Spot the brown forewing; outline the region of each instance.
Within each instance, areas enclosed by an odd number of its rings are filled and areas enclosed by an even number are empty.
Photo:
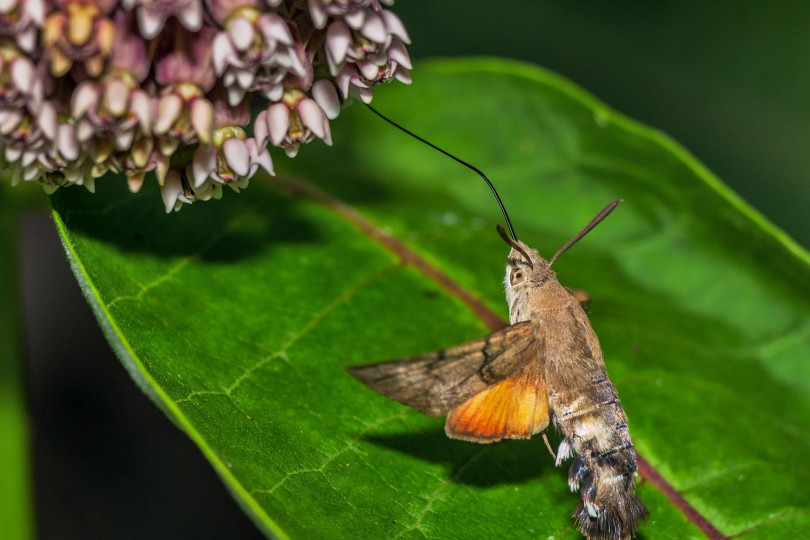
[[[433,417],[440,416],[507,378],[521,372],[523,367],[531,360],[531,355],[525,354],[533,342],[533,325],[528,321],[512,325],[479,339],[440,351],[408,358],[347,368],[349,373],[367,386],[388,397]]]

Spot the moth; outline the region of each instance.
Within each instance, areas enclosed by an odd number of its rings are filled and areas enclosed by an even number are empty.
[[[555,260],[615,208],[619,201],[615,199],[549,261],[498,226],[499,233],[511,248],[507,261],[505,283],[510,325],[485,337],[447,349],[408,358],[348,368],[348,372],[371,389],[433,417],[446,415],[445,430],[448,437],[480,443],[492,443],[507,438],[527,439],[553,425],[564,435],[556,454],[556,465],[573,456],[567,480],[572,491],[580,490],[581,500],[572,515],[579,530],[590,540],[615,540],[631,538],[650,513],[635,492],[636,458],[625,415],[606,369],[598,340],[585,313],[570,291],[559,283],[551,267]]]

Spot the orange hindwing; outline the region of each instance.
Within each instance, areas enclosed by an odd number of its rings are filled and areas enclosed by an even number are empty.
[[[542,366],[531,364],[526,366],[520,374],[506,379],[479,393],[451,411],[446,418],[445,431],[449,437],[481,443],[497,442],[505,438],[529,438],[545,428],[549,424],[548,390],[542,372]]]

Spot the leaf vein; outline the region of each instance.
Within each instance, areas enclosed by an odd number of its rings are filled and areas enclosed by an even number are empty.
[[[150,291],[169,281],[190,264],[197,261],[203,254],[209,250],[232,231],[244,220],[247,219],[247,213],[233,220],[217,234],[214,235],[195,252],[182,258],[162,275],[145,285],[139,283],[140,291],[134,295],[124,295],[118,296],[110,300],[107,304],[107,308],[113,307],[116,303],[127,300],[134,301],[139,301]]]
[[[226,388],[226,394],[229,395],[245,380],[256,371],[274,359],[284,356],[289,349],[298,341],[338,307],[344,304],[360,291],[371,284],[392,272],[400,267],[400,265],[393,265],[384,268],[357,283],[328,304],[294,335],[275,353],[266,357],[251,367],[245,370],[230,386]]]
[[[247,368],[227,387],[222,390],[203,390],[193,391],[184,397],[174,401],[180,403],[189,401],[194,397],[205,395],[224,395],[230,397],[237,388],[254,373],[272,361],[278,359],[286,360],[286,353],[292,346],[316,326],[333,311],[350,300],[353,296],[366,287],[397,269],[402,265],[396,264],[384,268],[363,279],[341,294],[317,313],[285,343],[281,346],[279,350],[261,359],[253,365]]]
[[[431,509],[432,505],[443,491],[451,484],[455,482],[462,477],[464,473],[486,453],[492,448],[488,446],[483,448],[468,459],[456,472],[453,476],[444,480],[427,498],[424,505],[417,514],[415,522],[410,526],[399,533],[393,538],[398,538],[413,530],[420,530],[421,524],[424,517]]]
[[[327,466],[340,456],[350,451],[355,451],[357,443],[368,432],[375,428],[390,422],[404,418],[405,412],[393,416],[381,419],[373,423],[368,424],[353,437],[345,442],[344,446],[324,461],[318,467],[312,468],[298,469],[290,471],[273,486],[265,489],[257,489],[251,490],[251,494],[263,493],[272,494],[286,483],[291,477],[302,474],[313,473],[318,473],[323,474],[326,478],[325,470]]]

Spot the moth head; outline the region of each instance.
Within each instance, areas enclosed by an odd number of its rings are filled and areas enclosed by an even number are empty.
[[[548,262],[543,259],[536,250],[531,249],[523,242],[510,238],[503,229],[499,225],[498,230],[505,242],[511,246],[506,272],[505,284],[508,289],[518,288],[522,285],[539,279],[546,275],[550,270]]]

